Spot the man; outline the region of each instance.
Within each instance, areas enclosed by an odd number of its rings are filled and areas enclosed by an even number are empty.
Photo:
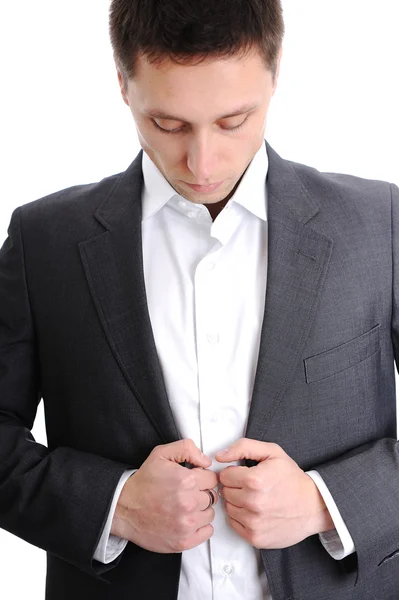
[[[111,37],[123,99],[132,111],[142,149],[127,171],[93,184],[66,189],[15,209],[0,255],[0,403],[0,527],[47,551],[46,599],[141,599],[394,600],[399,580],[398,462],[396,437],[394,363],[398,341],[396,266],[398,262],[399,189],[387,183],[327,173],[284,160],[264,140],[267,112],[277,84],[284,28],[279,0],[203,1],[199,3],[115,0],[111,4]],[[48,448],[35,442],[30,432],[41,396],[44,400]]]

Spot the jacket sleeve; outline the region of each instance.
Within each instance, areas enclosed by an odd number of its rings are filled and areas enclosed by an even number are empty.
[[[319,539],[328,553],[336,560],[341,560],[352,554],[356,551],[350,534],[328,489],[320,475],[317,471],[308,471],[307,474],[311,477],[318,489],[325,503],[335,527],[333,530],[319,533]]]
[[[101,563],[107,564],[111,562],[121,554],[129,541],[127,540],[111,534],[112,523],[118,501],[124,485],[131,475],[135,473],[138,470],[127,470],[122,476],[115,491],[112,503],[104,529],[94,555],[94,558]]]
[[[40,374],[35,336],[25,275],[20,218],[21,209],[17,208],[12,214],[7,237],[0,251],[0,527],[26,541],[62,559],[100,580],[108,582],[101,574],[117,565],[121,557],[106,565],[92,559],[107,518],[120,476],[131,466],[68,447],[58,447],[51,451],[45,446],[36,442],[31,432],[40,400]]]
[[[356,585],[370,574],[374,573],[389,560],[396,560],[399,568],[399,446],[396,438],[383,438],[365,444],[328,463],[314,466],[325,482],[353,539],[357,556],[357,572]],[[399,364],[399,190],[395,185],[391,185],[392,229],[392,315],[391,332],[394,356],[397,368]]]

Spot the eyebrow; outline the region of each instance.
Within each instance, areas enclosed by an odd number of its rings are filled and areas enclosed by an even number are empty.
[[[161,110],[153,109],[148,110],[143,112],[148,116],[168,120],[180,121],[186,123],[188,123],[184,119],[174,115],[167,114]],[[259,106],[259,104],[251,105],[245,104],[233,112],[227,115],[223,115],[216,118],[216,120],[225,119],[233,117],[249,112],[253,110]]]

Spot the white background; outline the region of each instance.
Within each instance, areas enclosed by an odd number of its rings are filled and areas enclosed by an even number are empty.
[[[2,81],[0,107],[0,159],[3,192],[0,207],[0,244],[4,241],[11,214],[15,207],[67,187],[93,182],[126,169],[139,152],[140,147],[131,113],[121,99],[108,34],[108,0],[70,0],[63,2],[44,0],[9,2],[2,1],[0,8],[0,70]],[[399,38],[397,33],[399,7],[395,0],[322,0],[284,0],[286,33],[279,85],[270,109],[266,137],[272,146],[282,157],[310,165],[320,170],[345,173],[399,183]],[[4,531],[0,531],[1,598],[7,600],[22,599],[43,600],[45,585],[45,552]],[[39,443],[47,443],[41,402],[32,434]]]

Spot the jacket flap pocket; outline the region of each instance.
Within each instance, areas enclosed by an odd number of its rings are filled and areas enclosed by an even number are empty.
[[[380,325],[378,324],[365,333],[347,342],[322,353],[308,358],[304,360],[305,366],[306,383],[311,383],[331,376],[349,368],[370,357],[380,349],[380,344],[379,335]]]

